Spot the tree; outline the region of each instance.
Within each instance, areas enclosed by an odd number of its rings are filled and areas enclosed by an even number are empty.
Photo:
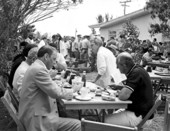
[[[111,16],[107,13],[106,12],[105,16],[102,16],[101,14],[97,16],[96,20],[97,20],[98,23],[101,23],[111,21],[109,20],[113,19],[113,18],[112,14]]]
[[[120,33],[120,35],[124,36],[126,39],[130,39],[129,38],[133,39],[137,39],[140,33],[138,27],[133,24],[130,20],[127,20],[123,25],[123,27],[122,25],[123,29]]]
[[[155,34],[162,33],[164,36],[169,37],[170,33],[170,27],[169,23],[170,15],[170,5],[169,0],[150,0],[150,1],[146,3],[146,9],[150,12],[152,20],[153,19],[154,19],[158,18],[160,21],[160,23],[151,24],[150,27],[149,34],[150,32],[151,36],[154,36]]]
[[[96,19],[98,23],[103,23],[104,21],[104,19],[102,15],[100,15],[102,14],[98,15]]]
[[[93,35],[94,34],[95,35],[96,34],[96,30],[93,28],[91,30]]]
[[[111,20],[112,18],[113,20],[113,18],[112,14],[111,17],[107,12],[105,15],[105,22],[107,22]]]
[[[82,0],[0,0],[0,49],[0,57],[3,61],[3,64],[7,65],[8,59],[5,57],[8,55],[14,56],[13,49],[15,48],[14,45],[18,36],[24,32],[23,30],[29,30],[33,23],[47,19],[51,17],[54,12],[59,11],[62,9],[67,9],[72,6],[76,6],[78,4],[82,2]],[[0,62],[0,69],[2,69],[6,70],[5,67],[1,66],[2,65]]]

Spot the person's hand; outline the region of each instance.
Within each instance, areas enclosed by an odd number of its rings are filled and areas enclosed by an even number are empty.
[[[63,95],[63,99],[69,100],[73,99],[73,89],[65,89],[65,93]]]
[[[50,70],[49,73],[52,79],[57,75],[58,71],[56,70]]]

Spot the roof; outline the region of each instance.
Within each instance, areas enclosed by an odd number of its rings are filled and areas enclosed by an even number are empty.
[[[107,22],[97,24],[88,26],[91,28],[100,28],[109,27],[116,24],[126,21],[128,19],[134,19],[145,15],[150,14],[148,13],[150,12],[145,9],[141,9],[136,11],[125,15],[111,20]]]

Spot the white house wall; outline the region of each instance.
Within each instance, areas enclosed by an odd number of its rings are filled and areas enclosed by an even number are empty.
[[[153,37],[151,37],[149,32],[148,31],[151,23],[155,23],[157,21],[158,23],[158,19],[156,20],[151,19],[150,15],[148,13],[147,15],[141,16],[137,18],[133,19],[131,19],[131,22],[138,27],[140,32],[139,39],[142,40],[148,39],[152,41],[154,39],[152,38],[157,38],[157,41],[163,41],[162,39],[162,35],[160,34],[156,35]],[[117,24],[110,27],[102,28],[100,28],[100,32],[101,36],[103,36],[107,42],[108,38],[109,40],[109,30],[112,31],[116,31],[117,38],[119,36],[119,32],[122,30],[122,26],[125,21],[122,22]]]

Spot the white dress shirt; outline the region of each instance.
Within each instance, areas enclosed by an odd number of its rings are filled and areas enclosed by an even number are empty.
[[[119,70],[120,69],[117,69],[116,63],[116,59],[112,52],[106,48],[101,46],[98,51],[97,56],[97,66],[98,74],[102,75],[101,76],[101,80],[100,85],[105,87],[111,83],[111,78],[113,78],[115,82],[116,83],[118,84],[119,83],[126,78],[125,75],[121,74]]]
[[[19,66],[16,71],[14,75],[13,84],[12,82],[13,88],[13,92],[16,98],[19,100],[20,96],[20,92],[22,87],[22,81],[24,77],[25,72],[26,72],[29,67],[29,66],[24,60]]]

